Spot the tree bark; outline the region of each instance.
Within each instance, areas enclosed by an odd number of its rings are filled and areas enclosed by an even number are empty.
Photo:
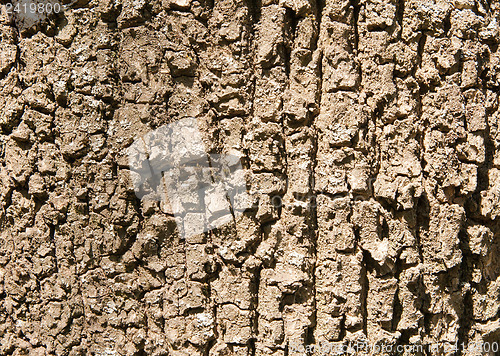
[[[250,355],[255,356],[320,355],[351,346],[355,355],[496,355],[500,338],[500,114],[498,94],[500,87],[500,3],[496,0],[259,0],[151,0],[80,0],[57,13],[26,21],[21,13],[8,14],[1,4],[0,64],[0,355]],[[205,151],[211,155],[239,157],[252,206],[227,221],[191,235],[180,225],[172,202],[137,194],[128,148],[148,135],[183,119],[195,118]],[[198,200],[195,189],[181,198]]]

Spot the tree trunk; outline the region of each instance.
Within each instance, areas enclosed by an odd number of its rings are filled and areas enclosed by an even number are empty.
[[[500,116],[498,93],[500,86],[500,3],[496,0],[260,0],[151,0],[79,0],[50,15],[46,6],[36,7],[37,17],[3,4],[0,20],[0,349],[1,355],[102,355],[277,356],[337,354],[370,355],[498,355],[500,332]]]

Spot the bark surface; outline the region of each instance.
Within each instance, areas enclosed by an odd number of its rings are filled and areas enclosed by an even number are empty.
[[[498,91],[500,87],[500,5],[497,0],[216,0],[79,0],[64,12],[26,28],[9,18],[3,5],[0,20],[0,355],[74,355],[271,356],[303,355],[302,346],[367,342],[373,345],[435,345],[429,352],[404,351],[401,355],[495,355],[491,352],[445,349],[446,344],[499,341],[500,337],[500,118]],[[183,239],[168,204],[138,199],[132,185],[126,149],[135,140],[158,127],[186,117],[197,117],[208,153],[239,152],[248,175],[248,190],[255,198],[255,206],[230,223],[209,232]]]

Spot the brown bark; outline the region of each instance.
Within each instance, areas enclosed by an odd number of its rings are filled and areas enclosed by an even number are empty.
[[[201,0],[82,0],[58,14],[28,27],[10,19],[3,6],[0,28],[0,354],[10,355],[298,355],[303,346],[365,342],[395,348],[399,345],[425,345],[428,355],[461,354],[445,345],[494,342],[500,340],[500,112],[497,92],[500,87],[499,4],[497,0],[310,0],[222,0],[213,2]],[[239,153],[247,173],[249,190],[257,204],[232,222],[184,240],[167,203],[138,198],[132,187],[126,148],[146,133],[186,117],[197,118],[208,153]],[[467,355],[496,354],[475,350]]]

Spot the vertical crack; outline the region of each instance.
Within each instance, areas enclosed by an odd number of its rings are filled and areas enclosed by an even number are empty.
[[[367,323],[368,319],[368,309],[367,305],[368,301],[368,292],[369,288],[368,273],[368,262],[369,258],[368,253],[369,252],[363,251],[362,265],[360,283],[361,281],[361,311],[363,320],[363,324],[362,326],[364,334],[368,337],[368,327]]]
[[[314,343],[317,324],[317,287],[316,276],[318,245],[318,240],[319,228],[317,216],[317,198],[315,190],[315,175],[317,164],[318,142],[318,135],[314,126],[316,119],[320,112],[321,108],[321,101],[323,86],[323,80],[322,57],[321,52],[316,62],[318,79],[316,99],[316,114],[311,120],[311,126],[314,128],[311,132],[311,138],[313,146],[310,159],[312,160],[311,166],[310,189],[311,199],[309,199],[310,204],[309,208],[312,212],[312,222],[313,224],[311,236],[312,240],[312,256],[313,260],[312,271],[312,283],[313,303],[314,313],[312,317],[313,327],[308,329],[310,339],[306,341]],[[312,52],[317,50],[320,42],[322,13],[324,5],[323,0],[316,0],[316,7],[315,11],[317,28],[316,37],[313,43]]]
[[[463,230],[459,233],[460,241],[460,249],[462,252],[462,260],[459,271],[459,288],[462,288],[462,293],[465,291],[462,302],[462,309],[459,317],[458,344],[467,344],[469,340],[469,333],[472,327],[473,319],[473,308],[469,307],[473,305],[473,303],[470,282],[472,279],[471,267],[472,261],[472,257],[470,249],[468,248],[467,233]],[[462,356],[462,351],[460,347],[457,354]]]
[[[354,44],[355,54],[358,55],[359,35],[358,25],[360,8],[359,0],[350,0],[350,3],[353,10],[353,22],[352,24],[354,28],[355,41]]]
[[[405,2],[405,0],[398,0],[396,6],[396,20],[399,25],[398,34],[397,38],[401,40],[403,30],[404,22]]]
[[[291,57],[296,29],[297,24],[297,20],[295,12],[291,8],[286,8],[285,21],[285,25],[283,30],[284,44],[283,52],[284,58],[284,66],[287,80],[290,82]]]

